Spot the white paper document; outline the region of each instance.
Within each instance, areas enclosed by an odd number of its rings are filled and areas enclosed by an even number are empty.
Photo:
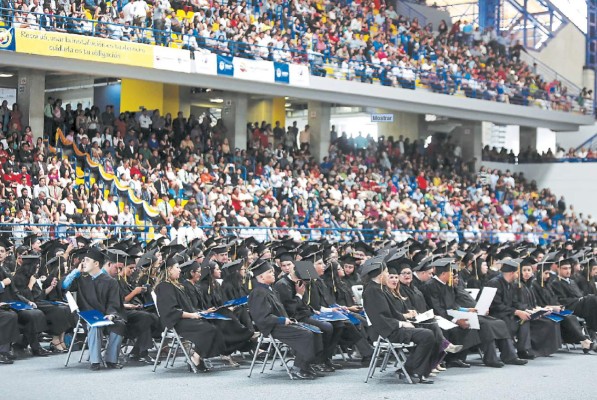
[[[436,316],[435,318],[438,325],[442,330],[449,330],[454,328],[458,326],[454,323],[440,316]]]
[[[430,320],[434,318],[434,313],[432,309],[429,310],[423,313],[419,314],[415,317],[415,322],[418,323],[424,322]]]
[[[497,288],[491,287],[485,287],[482,291],[475,307],[479,315],[486,315],[492,303],[497,291]]]
[[[469,324],[471,329],[480,329],[479,319],[477,313],[461,311],[457,310],[447,310],[448,315],[452,316],[454,319],[454,321],[461,319],[467,320]]]

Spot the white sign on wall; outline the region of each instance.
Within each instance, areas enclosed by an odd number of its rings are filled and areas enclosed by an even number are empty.
[[[382,114],[375,113],[371,114],[371,122],[381,123],[392,122],[394,121],[394,114]]]

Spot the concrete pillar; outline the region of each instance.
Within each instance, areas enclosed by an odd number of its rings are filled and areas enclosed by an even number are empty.
[[[525,151],[529,146],[533,152],[537,150],[537,128],[520,126],[519,131],[519,146],[520,152]]]
[[[452,138],[452,142],[461,147],[463,161],[467,162],[473,159],[476,159],[475,164],[475,171],[481,165],[483,141],[483,133],[482,122],[476,121],[471,121],[461,120],[462,125],[455,128],[450,134]]]
[[[182,86],[179,89],[179,111],[183,111],[183,115],[188,116],[191,112],[191,88]]]
[[[227,130],[227,137],[232,149],[237,148],[241,150],[246,150],[247,146],[247,131],[246,127],[247,121],[248,101],[248,97],[246,94],[238,93],[230,93],[223,96],[224,102],[222,109],[222,120],[224,125]]]
[[[396,141],[401,135],[405,138],[409,138],[411,142],[418,139],[420,134],[419,130],[419,115],[412,113],[392,111],[380,109],[376,109],[375,113],[393,114],[394,118],[393,122],[382,122],[378,123],[378,136],[383,136],[386,138],[393,137]]]
[[[317,162],[321,162],[325,156],[327,156],[330,143],[330,128],[331,106],[322,102],[310,101],[308,103],[308,124],[310,127],[310,151],[312,155]],[[299,132],[303,129],[305,127],[299,127]]]
[[[44,121],[44,109],[46,96],[45,95],[45,72],[34,70],[27,70],[21,69],[18,73],[18,81],[17,102],[22,113],[22,121],[23,127],[30,126],[34,135],[34,142],[39,137],[43,137]]]

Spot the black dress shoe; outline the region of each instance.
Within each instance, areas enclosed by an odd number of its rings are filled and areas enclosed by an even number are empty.
[[[99,363],[92,363],[90,369],[92,371],[99,371],[101,368],[101,364]]]
[[[505,361],[505,364],[512,365],[526,365],[528,362],[529,361],[518,358],[514,358],[514,359],[507,361]]]
[[[7,352],[0,353],[0,354],[4,356],[8,359],[13,361],[17,359],[17,356],[11,351]]]
[[[14,361],[10,359],[4,354],[0,354],[0,364],[13,364],[14,362]]]
[[[106,362],[106,367],[109,369],[122,369],[124,365],[117,363]]]
[[[307,369],[303,370],[309,373],[315,377],[322,377],[326,376],[321,372],[326,372],[321,369],[321,365],[310,365]]]
[[[497,361],[499,362],[491,362],[485,363],[486,366],[494,368],[500,368],[504,367],[504,364],[505,363]]]
[[[449,368],[470,368],[471,366],[470,364],[463,361],[459,359],[455,359],[448,362],[446,362],[446,367]]]
[[[334,369],[335,370],[343,369],[343,366],[339,364],[335,363],[334,363],[330,360],[326,360],[324,363],[325,365]]]
[[[527,351],[520,351],[522,352],[518,352],[518,358],[524,360],[531,360],[535,359],[535,355]]]
[[[418,374],[410,374],[411,380],[414,382],[412,383],[428,384],[432,384],[435,382],[434,381],[427,378]]]
[[[315,378],[316,377],[309,372],[305,370],[293,369],[292,371],[291,369],[291,374],[294,379],[303,380],[314,380]]]
[[[46,357],[52,353],[40,347],[39,349],[32,349],[31,352],[33,356],[42,357]]]
[[[371,362],[372,356],[364,356],[366,357],[362,357],[361,362],[362,365],[365,366],[369,366],[370,362]]]

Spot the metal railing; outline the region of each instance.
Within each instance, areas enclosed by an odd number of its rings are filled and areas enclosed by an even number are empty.
[[[344,242],[358,240],[369,242],[377,240],[394,240],[399,242],[411,238],[421,241],[429,239],[434,240],[452,240],[472,242],[486,241],[493,243],[510,241],[519,242],[529,242],[543,245],[555,240],[575,239],[586,235],[593,240],[597,237],[597,233],[585,231],[569,231],[562,233],[539,230],[532,232],[521,232],[466,230],[393,230],[388,232],[380,229],[363,229],[330,227],[311,228],[300,225],[294,227],[230,226],[199,226],[207,236],[217,235],[226,236],[233,236],[241,239],[253,237],[259,241],[269,241],[288,236],[294,237],[296,241],[315,240],[323,238],[336,242]],[[0,223],[0,234],[8,234],[19,245],[26,235],[37,232],[43,240],[47,240],[61,238],[66,240],[80,236],[86,237],[96,243],[102,243],[110,239],[121,239],[134,236],[140,241],[147,241],[151,239],[150,228],[154,226],[149,223],[145,225],[87,224],[36,224]],[[179,242],[185,243],[183,238]]]
[[[113,22],[28,12],[6,8],[0,8],[0,15],[4,15],[4,20],[8,27],[14,25],[15,15],[19,16],[24,13],[37,16],[38,25],[33,23],[32,28],[81,35],[106,37],[117,41],[110,32],[122,32],[123,29],[129,32],[128,41],[152,45],[168,46],[173,43],[183,49],[191,51],[191,57],[194,51],[208,51],[216,54],[251,59],[257,59],[306,65],[310,66],[311,75],[338,79],[380,84],[386,86],[393,86],[414,90],[425,87],[432,92],[453,95],[457,94],[476,99],[495,101],[505,101],[504,96],[507,96],[511,104],[551,108],[552,104],[549,94],[541,90],[532,91],[528,88],[504,84],[495,87],[481,79],[469,79],[465,76],[449,73],[446,68],[435,68],[435,70],[424,70],[420,68],[399,68],[394,72],[395,65],[377,64],[355,60],[349,57],[345,59],[332,56],[328,48],[323,53],[293,49],[283,49],[229,40],[222,37],[205,37],[196,32],[190,33],[159,30],[147,27],[117,24]],[[557,101],[570,106],[570,111],[579,112],[585,111],[576,103],[576,95],[569,94]],[[434,53],[417,55],[429,60],[431,64],[435,61]],[[38,24],[42,19],[54,21],[51,26]],[[301,34],[293,31],[292,36]]]

